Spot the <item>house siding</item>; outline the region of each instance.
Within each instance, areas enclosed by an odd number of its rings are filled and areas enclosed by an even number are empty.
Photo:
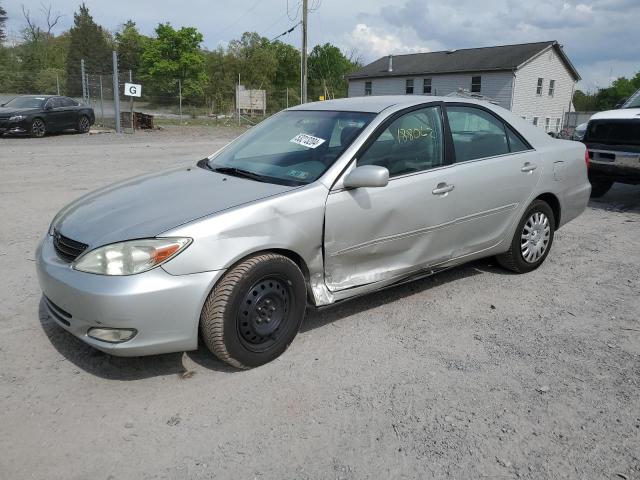
[[[432,78],[432,95],[445,96],[460,89],[471,90],[471,78],[478,75],[482,77],[482,85],[480,94],[496,101],[505,108],[510,108],[512,99],[513,72],[477,72],[479,73],[424,75],[357,79],[349,80],[348,97],[364,96],[365,86],[366,81],[372,81],[372,95],[394,95],[405,94],[405,79],[414,78],[414,95],[423,95],[423,78]]]
[[[550,126],[549,131],[556,131],[556,119],[560,119],[560,129],[563,125],[565,112],[571,111],[571,101],[576,81],[565,64],[551,47],[532,59],[516,71],[515,78],[514,96],[512,110],[516,114],[523,117],[532,122],[534,117],[538,117],[538,127],[545,129],[545,119],[550,118]],[[543,78],[542,95],[537,95],[536,90],[538,78]],[[549,90],[550,80],[555,80],[554,96],[549,96]]]

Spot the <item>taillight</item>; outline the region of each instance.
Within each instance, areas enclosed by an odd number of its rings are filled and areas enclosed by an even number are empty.
[[[585,160],[586,168],[589,169],[590,160],[589,153],[588,149],[585,149]]]

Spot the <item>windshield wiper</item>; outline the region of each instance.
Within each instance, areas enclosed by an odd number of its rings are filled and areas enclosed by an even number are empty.
[[[241,169],[234,167],[209,167],[217,173],[226,174],[249,179],[261,182],[269,182],[265,176],[249,171]]]

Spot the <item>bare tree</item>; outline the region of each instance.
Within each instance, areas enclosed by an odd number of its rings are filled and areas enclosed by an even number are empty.
[[[22,4],[21,7],[26,24],[24,33],[25,37],[25,40],[37,43],[45,38],[47,39],[51,37],[52,31],[62,18],[62,15],[58,13],[52,13],[52,8],[51,4],[47,5],[41,3],[40,10],[44,18],[45,25],[44,29],[38,25],[31,16],[30,10]]]

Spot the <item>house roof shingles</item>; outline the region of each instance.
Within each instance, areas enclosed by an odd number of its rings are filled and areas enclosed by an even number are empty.
[[[367,65],[347,77],[350,79],[414,75],[514,70],[527,61],[549,47],[553,45],[574,77],[579,81],[580,77],[557,41],[546,41],[533,43],[487,47],[434,52],[398,55],[393,55],[393,72],[388,71],[389,57],[385,56]]]

